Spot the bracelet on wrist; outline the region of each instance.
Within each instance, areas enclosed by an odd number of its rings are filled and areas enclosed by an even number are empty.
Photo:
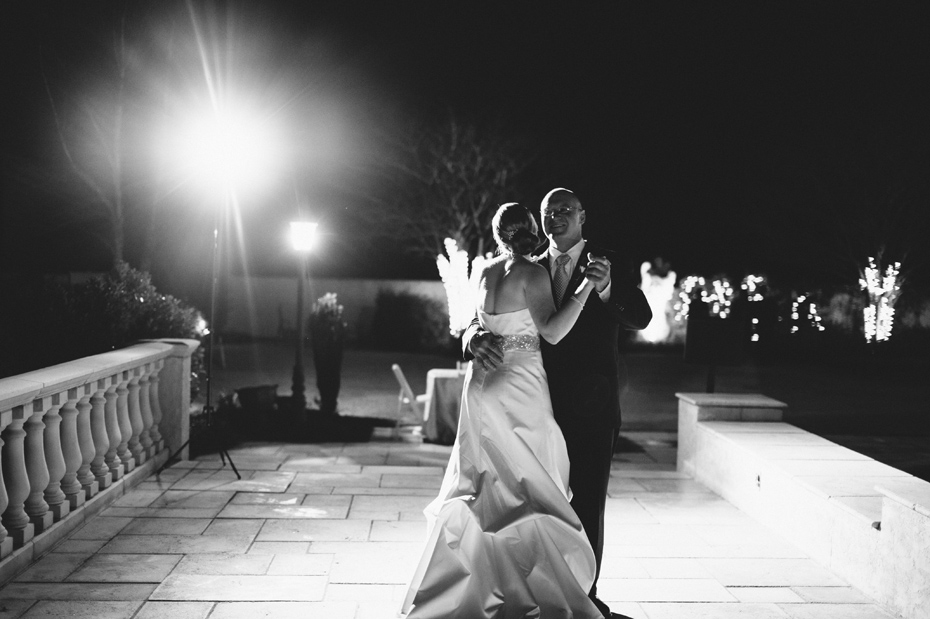
[[[579,304],[582,308],[585,306],[585,303],[579,300],[575,295],[572,295],[568,298],[573,301],[574,301]]]

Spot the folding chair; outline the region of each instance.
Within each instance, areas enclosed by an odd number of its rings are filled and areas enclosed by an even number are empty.
[[[426,420],[429,413],[429,394],[415,395],[399,365],[395,363],[392,366],[392,370],[400,386],[400,390],[398,398],[398,410],[395,418],[394,437],[399,437],[400,426],[415,426],[422,427]]]

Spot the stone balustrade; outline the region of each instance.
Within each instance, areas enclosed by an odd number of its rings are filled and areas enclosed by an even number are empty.
[[[11,377],[0,379],[0,583],[10,578],[71,531],[112,502],[164,463],[172,452],[186,443],[189,430],[191,356],[199,343],[193,340],[156,340]]]
[[[924,619],[930,616],[930,483],[781,421],[786,404],[758,394],[679,393],[678,470],[692,477],[778,533],[850,583],[905,619]]]

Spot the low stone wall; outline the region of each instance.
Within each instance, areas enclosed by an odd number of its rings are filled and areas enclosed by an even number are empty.
[[[786,404],[758,394],[679,393],[678,469],[694,478],[787,539],[854,586],[906,619],[925,619],[930,616],[930,483],[781,421]]]
[[[226,330],[259,338],[274,338],[282,336],[282,331],[294,330],[296,326],[297,300],[297,285],[295,277],[253,277],[230,277],[227,300],[229,308]],[[314,301],[327,293],[336,293],[338,302],[344,307],[344,319],[348,322],[347,338],[351,343],[368,338],[374,316],[377,296],[382,290],[397,293],[405,293],[429,298],[447,307],[447,299],[442,281],[345,279],[333,279],[311,278],[308,283],[305,304],[308,315]]]

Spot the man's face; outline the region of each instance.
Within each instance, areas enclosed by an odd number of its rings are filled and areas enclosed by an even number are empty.
[[[585,220],[585,213],[576,197],[569,193],[553,195],[541,208],[541,216],[544,231],[551,242],[555,244],[561,251],[565,251],[582,239],[582,226]]]

